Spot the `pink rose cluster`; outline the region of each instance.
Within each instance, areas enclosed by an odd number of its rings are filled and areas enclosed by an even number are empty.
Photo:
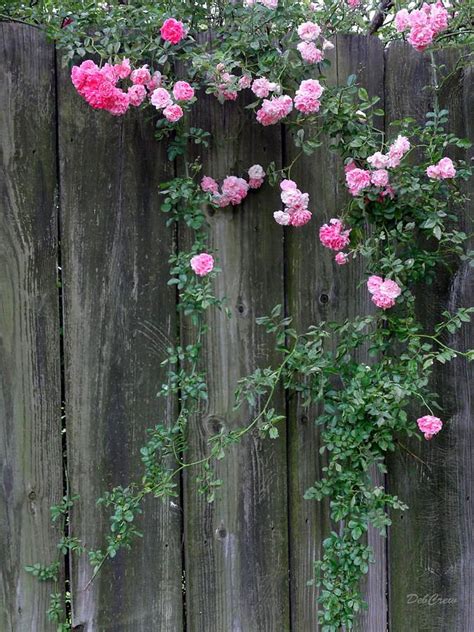
[[[445,157],[441,159],[436,165],[431,165],[426,169],[427,177],[440,180],[454,178],[456,175],[456,170],[452,161],[450,158]]]
[[[113,65],[106,63],[101,69],[91,60],[87,60],[72,68],[71,75],[72,82],[78,92],[92,108],[105,110],[116,116],[124,115],[131,106],[138,107],[161,80],[161,75],[158,71],[152,76],[147,64],[132,71],[128,58],[117,64]],[[126,90],[116,84],[127,78],[133,83]]]
[[[252,83],[251,75],[245,74],[239,77],[236,75],[226,71],[225,64],[221,63],[217,65],[215,73],[210,76],[210,83],[213,83],[216,87],[216,95],[220,102],[222,103],[227,100],[233,101],[237,99],[239,90],[251,87]]]
[[[205,253],[201,253],[196,255],[191,258],[190,263],[191,267],[195,274],[202,277],[207,275],[213,270],[214,266],[214,260],[211,254]]]
[[[320,102],[319,100],[324,90],[324,89],[318,80],[309,79],[302,81],[295,95],[294,102],[295,108],[299,111],[306,114],[318,112],[320,107]]]
[[[315,42],[321,34],[321,28],[316,22],[308,21],[299,25],[298,30],[298,34],[301,40],[297,46],[297,49],[305,62],[312,64],[320,62],[324,59],[324,51],[317,47]]]
[[[284,210],[275,212],[273,217],[277,223],[285,226],[290,225],[296,227],[302,226],[309,222],[312,216],[311,212],[308,210],[309,200],[309,194],[301,192],[294,181],[290,180],[284,180],[280,183],[281,193],[281,199],[284,205]]]
[[[263,168],[258,163],[249,168],[248,172],[249,180],[249,187],[252,189],[257,189],[261,187],[263,183],[266,174]]]
[[[183,103],[193,101],[195,92],[191,85],[185,81],[177,81],[172,89],[172,94],[165,88],[161,86],[156,88],[151,95],[151,104],[158,110],[162,110],[164,115],[167,120],[173,123],[181,119],[184,113],[182,106],[175,102]]]
[[[398,32],[403,32],[409,29],[408,42],[418,51],[423,51],[431,44],[436,35],[443,31],[447,28],[450,17],[442,2],[439,1],[434,4],[424,3],[421,9],[417,9],[410,11],[406,9],[402,9],[398,11],[395,17],[395,25]]]
[[[268,8],[273,10],[277,8],[278,6],[278,0],[244,0],[244,6],[246,7],[250,7],[255,5],[256,4],[261,4]]]
[[[361,2],[361,0],[347,0],[348,4],[351,8],[356,8],[360,6]]]
[[[164,40],[169,42],[174,45],[179,43],[183,39],[184,39],[187,33],[183,23],[173,18],[168,18],[163,24],[160,30],[161,36]]]
[[[215,179],[209,176],[204,176],[201,181],[201,187],[203,191],[212,194],[212,202],[222,208],[230,205],[238,205],[247,196],[249,189],[259,189],[263,183],[265,176],[265,171],[260,165],[255,164],[248,170],[249,182],[242,178],[234,176],[227,176],[222,183],[221,190],[219,190],[219,185]]]
[[[293,101],[291,97],[287,95],[283,95],[281,96],[273,96],[269,99],[264,99],[260,108],[256,114],[257,121],[264,126],[272,125],[277,123],[288,115],[293,110]]]
[[[370,293],[372,302],[378,307],[385,310],[395,306],[395,300],[401,293],[401,289],[397,283],[389,279],[384,280],[383,278],[375,275],[373,275],[368,278],[367,286]]]
[[[371,172],[357,167],[355,163],[352,161],[345,166],[345,172],[346,184],[352,196],[356,196],[364,189],[370,186],[371,182]]]
[[[343,223],[340,219],[332,218],[329,223],[320,227],[319,234],[320,241],[323,246],[335,251],[341,251],[350,243],[350,235],[351,229],[344,229]],[[347,253],[338,252],[335,258],[336,263],[343,265],[347,263],[348,257]]]
[[[417,424],[421,432],[423,433],[426,440],[429,440],[441,430],[443,426],[443,422],[438,418],[431,415],[427,415],[417,419]]]
[[[410,143],[406,137],[399,135],[395,141],[390,145],[387,153],[376,152],[367,158],[367,161],[374,170],[359,169],[353,161],[345,165],[346,183],[350,193],[354,196],[358,195],[365,189],[372,186],[383,189],[381,193],[382,198],[388,195],[393,198],[394,192],[389,183],[389,174],[387,169],[397,167],[400,163],[403,157],[410,150]]]
[[[281,89],[278,83],[272,82],[265,78],[266,77],[262,77],[254,80],[251,85],[251,90],[257,97],[261,98],[265,98],[269,96],[271,92],[279,93]]]
[[[377,152],[367,158],[367,162],[373,167],[377,169],[394,168],[398,167],[403,157],[409,150],[411,146],[409,141],[406,137],[399,135],[395,141],[390,145],[387,154],[382,154],[381,152]]]
[[[293,99],[287,95],[278,96],[274,95],[270,98],[264,98],[261,107],[257,112],[256,117],[258,122],[265,126],[272,125],[277,123],[288,115],[293,110]],[[295,95],[294,101],[294,105],[297,110],[306,114],[317,112],[320,107],[320,98],[324,89],[318,80],[309,79],[302,81]],[[276,92],[280,91],[280,86],[263,78],[254,81],[252,85],[252,90],[257,96],[264,97],[269,95],[271,91]]]

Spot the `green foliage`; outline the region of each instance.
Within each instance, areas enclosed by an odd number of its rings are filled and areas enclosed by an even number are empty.
[[[60,562],[54,562],[48,566],[38,563],[31,565],[26,566],[25,570],[41,581],[57,581],[60,567]]]
[[[56,632],[66,632],[72,629],[71,623],[65,620],[67,617],[65,610],[66,603],[70,610],[71,601],[69,593],[66,593],[65,597],[60,593],[52,593],[50,596],[50,603],[47,612],[48,620],[57,625]]]
[[[53,523],[61,517],[66,518],[72,508],[74,503],[79,497],[78,495],[70,497],[66,496],[65,495],[59,504],[51,507],[50,509],[51,517]]]

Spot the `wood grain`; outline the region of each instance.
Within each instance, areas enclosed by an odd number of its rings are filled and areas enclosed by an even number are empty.
[[[319,226],[337,216],[347,197],[342,163],[335,153],[329,152],[327,139],[312,157],[300,160],[292,176],[303,191],[309,192],[314,219],[301,229],[289,229],[285,234],[287,265],[287,295],[288,313],[294,317],[297,328],[303,332],[309,325],[327,321],[340,321],[372,311],[367,295],[358,285],[363,277],[363,264],[355,261],[344,267],[336,266],[333,254],[320,244],[318,236]],[[313,563],[322,556],[322,542],[331,528],[328,504],[303,500],[304,491],[320,478],[324,460],[319,453],[321,443],[320,430],[314,423],[322,408],[317,406],[308,411],[303,409],[298,399],[290,401],[289,434],[289,456],[292,629],[307,632],[317,629],[317,588],[306,584],[313,576]],[[377,38],[356,36],[338,36],[327,79],[331,84],[345,85],[349,75],[356,74],[361,85],[365,86],[370,96],[380,96],[383,108],[383,81],[384,77],[383,48]],[[386,568],[385,541],[371,529],[368,540],[375,551],[376,563],[371,566],[364,591],[369,608],[358,624],[366,632],[382,632],[386,619]],[[296,151],[292,146],[292,139],[287,138],[289,159]],[[376,484],[384,484],[383,477],[373,472]]]
[[[165,148],[154,140],[152,123],[140,112],[130,112],[121,119],[90,109],[75,92],[66,71],[62,73],[59,90],[62,242],[64,271],[65,364],[69,467],[72,491],[82,496],[73,514],[73,533],[94,548],[103,546],[108,527],[108,515],[96,506],[96,499],[111,487],[139,480],[142,474],[139,450],[146,440],[146,428],[171,419],[176,411],[175,402],[155,397],[166,374],[160,364],[176,334],[175,293],[168,285],[168,259],[173,247],[173,236],[160,209],[159,183],[172,177],[172,166],[166,161]],[[179,630],[182,624],[181,515],[179,507],[149,498],[137,523],[145,537],[136,542],[132,552],[123,551],[105,566],[90,588],[83,590],[91,576],[91,568],[83,557],[72,565],[74,623],[85,632]]]
[[[432,387],[439,394],[442,410],[439,414],[446,423],[442,432],[430,442],[414,441],[407,443],[409,449],[420,457],[427,465],[422,465],[403,451],[389,461],[389,492],[398,494],[410,507],[406,512],[393,514],[394,524],[390,531],[390,631],[403,632],[408,629],[423,632],[443,632],[447,630],[469,630],[474,628],[473,589],[473,544],[469,534],[472,528],[473,444],[470,423],[473,413],[470,386],[473,382],[473,369],[462,360],[456,360],[453,364],[436,366]],[[387,121],[414,114],[421,123],[433,105],[432,94],[421,88],[433,81],[428,53],[414,56],[409,46],[399,43],[388,48],[386,63]],[[418,312],[426,329],[430,330],[440,319],[442,310],[454,311],[459,307],[473,304],[473,275],[466,264],[455,261],[450,272],[440,269],[432,286],[420,286],[417,295]],[[472,69],[455,72],[443,85],[440,102],[450,110],[450,128],[461,137],[474,136],[472,126],[474,111]],[[472,326],[467,325],[461,333],[446,341],[455,348],[464,349],[473,347]],[[439,74],[439,81],[453,70],[459,52],[451,51],[437,58],[437,63],[445,65]],[[465,209],[460,219],[467,232],[472,232],[472,201]],[[414,420],[428,411],[414,404],[413,411]],[[411,89],[400,90],[401,81]]]
[[[54,627],[46,618],[50,592],[62,592],[49,582],[41,584],[24,570],[24,566],[39,562],[48,564],[58,559],[56,544],[60,536],[58,527],[51,527],[49,507],[58,502],[62,494],[61,405],[57,271],[56,150],[54,50],[37,30],[21,25],[0,23],[0,143],[0,473],[0,630],[7,632],[53,631]]]
[[[217,476],[225,482],[212,506],[198,494],[192,473],[187,474],[185,485],[185,524],[187,632],[246,632],[253,630],[268,632],[289,630],[287,493],[286,484],[286,433],[283,425],[278,440],[262,440],[255,431],[218,463]],[[214,289],[218,296],[226,296],[232,319],[212,309],[207,322],[210,327],[205,346],[204,362],[209,378],[209,403],[190,423],[190,460],[207,454],[206,440],[221,427],[234,428],[248,424],[254,413],[244,409],[233,412],[234,394],[238,379],[254,371],[256,367],[276,364],[277,357],[273,349],[274,343],[255,322],[256,317],[268,314],[275,305],[283,303],[283,247],[281,230],[271,217],[278,204],[277,193],[265,185],[264,191],[250,192],[242,205],[218,210],[210,220],[211,243],[218,251],[220,272]],[[215,97],[200,98],[200,107],[192,117],[192,124],[212,132],[212,147],[204,157],[203,173],[221,180],[227,175],[243,175],[254,162],[266,165],[282,155],[278,126],[263,130],[252,119],[254,115],[233,104],[220,105]],[[183,322],[183,341],[188,342],[193,336],[192,330]],[[279,392],[275,401],[276,408],[284,411],[283,393]]]

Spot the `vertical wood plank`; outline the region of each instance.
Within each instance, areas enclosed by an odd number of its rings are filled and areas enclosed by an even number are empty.
[[[57,273],[57,231],[55,193],[56,183],[56,154],[54,50],[39,30],[18,24],[0,23],[0,156],[0,473],[0,630],[7,632],[51,631],[55,628],[46,618],[50,592],[61,592],[49,582],[42,583],[24,571],[24,566],[38,562],[49,564],[58,558],[56,545],[60,535],[58,526],[51,528],[49,507],[59,501],[62,491],[61,404]]]
[[[363,276],[363,262],[352,262],[343,268],[334,263],[334,255],[320,244],[318,234],[319,227],[333,217],[338,217],[340,208],[347,199],[342,161],[324,143],[311,158],[306,158],[298,162],[292,175],[301,190],[309,192],[314,219],[307,225],[298,229],[288,229],[285,235],[287,255],[287,295],[288,313],[294,317],[297,328],[303,332],[309,325],[327,321],[340,321],[372,311],[366,292],[357,286]],[[322,556],[322,542],[330,530],[329,505],[304,500],[303,495],[306,489],[322,476],[323,459],[318,452],[321,445],[320,430],[313,422],[322,411],[318,405],[308,411],[303,409],[299,400],[290,401],[289,434],[289,457],[292,629],[305,632],[317,629],[317,588],[305,584],[314,576],[313,563]],[[383,108],[383,86],[384,70],[383,47],[376,37],[338,36],[328,76],[328,82],[345,85],[350,74],[357,74],[359,83],[366,87],[370,96],[379,96]],[[371,529],[369,533],[369,542],[374,549],[376,563],[371,565],[364,592],[370,608],[362,616],[358,626],[366,632],[380,632],[385,629],[386,615],[386,560],[384,539]],[[287,141],[289,158],[296,152],[289,137]],[[374,471],[375,483],[384,485],[383,477]]]
[[[82,497],[73,513],[72,532],[92,548],[103,547],[109,526],[108,515],[96,506],[96,500],[106,489],[140,479],[142,472],[139,449],[147,441],[145,429],[173,418],[176,403],[155,397],[166,374],[160,365],[175,337],[175,293],[168,285],[168,259],[173,247],[172,231],[165,226],[166,217],[160,210],[159,184],[173,176],[163,146],[154,141],[152,124],[143,112],[130,112],[121,119],[90,109],[75,92],[65,70],[60,82],[60,146],[65,334],[66,408],[71,489]],[[74,625],[82,626],[82,632],[182,630],[181,514],[178,508],[149,498],[137,526],[144,536],[136,542],[131,552],[123,551],[105,565],[93,584],[84,591],[92,572],[85,558],[72,565]]]
[[[389,462],[389,491],[398,495],[410,506],[406,512],[394,514],[390,537],[390,629],[394,632],[404,632],[408,629],[423,632],[441,632],[445,630],[471,630],[474,625],[474,612],[472,596],[474,590],[473,545],[470,535],[473,519],[472,511],[473,473],[472,456],[473,442],[470,427],[473,411],[469,385],[473,383],[473,368],[460,359],[451,364],[436,366],[432,388],[439,393],[443,409],[440,415],[445,422],[442,433],[430,442],[412,440],[407,446],[428,465],[422,465],[407,454],[397,454]],[[414,114],[421,122],[433,105],[432,96],[421,88],[432,81],[429,55],[416,53],[406,44],[398,43],[389,47],[386,60],[387,76],[386,89],[387,121]],[[417,297],[419,315],[428,331],[440,319],[442,310],[455,311],[458,307],[472,305],[474,285],[472,272],[466,263],[456,262],[450,273],[441,269],[433,286],[420,286]],[[450,129],[460,136],[473,138],[474,105],[472,68],[461,72],[455,72],[443,86],[440,105],[450,110]],[[450,339],[448,344],[459,349],[473,348],[472,326],[468,326]],[[440,75],[447,75],[453,68],[460,51],[445,51],[436,61],[446,66]],[[472,231],[471,219],[473,206],[471,201],[465,209],[461,221],[467,233]],[[426,413],[415,403],[413,410],[414,419]]]
[[[253,630],[268,632],[289,630],[287,491],[286,484],[286,433],[283,425],[278,441],[262,440],[255,431],[233,449],[217,466],[217,476],[225,482],[211,506],[198,494],[193,472],[187,473],[185,485],[186,580],[187,632],[246,632]],[[233,412],[234,394],[238,379],[254,371],[257,366],[266,366],[278,362],[273,341],[254,321],[258,316],[269,314],[274,305],[283,303],[283,258],[282,235],[272,216],[277,207],[277,192],[264,185],[263,190],[250,193],[242,205],[217,211],[209,220],[212,246],[218,249],[220,272],[214,289],[218,296],[226,296],[232,315],[231,320],[216,310],[209,313],[203,363],[209,377],[209,401],[200,414],[190,421],[190,461],[207,454],[206,440],[223,426],[227,429],[245,426],[254,416],[248,409]],[[213,96],[201,97],[192,117],[192,125],[212,132],[212,146],[203,158],[203,173],[221,180],[227,175],[242,175],[254,162],[265,166],[281,157],[279,127],[263,129],[252,120],[254,115],[242,109],[242,94],[239,103],[220,105]],[[183,326],[183,342],[187,343],[193,336],[192,329]],[[284,411],[284,399],[281,391],[274,402],[276,408]]]

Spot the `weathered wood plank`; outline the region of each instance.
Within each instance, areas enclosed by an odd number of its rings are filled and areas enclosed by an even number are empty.
[[[173,247],[172,231],[165,226],[166,217],[160,210],[159,183],[173,176],[163,147],[153,139],[153,126],[142,112],[131,112],[119,120],[105,113],[93,112],[75,92],[65,71],[60,80],[60,147],[65,337],[66,407],[68,433],[68,457],[72,491],[82,496],[73,514],[73,532],[92,548],[103,546],[108,528],[108,517],[94,502],[105,490],[137,480],[142,476],[139,449],[146,441],[145,429],[174,417],[175,402],[155,398],[166,372],[160,364],[175,336],[175,292],[167,285],[169,256]],[[72,564],[74,625],[82,625],[84,632],[111,630],[115,632],[182,629],[181,515],[178,509],[150,498],[138,525],[145,538],[137,541],[132,552],[123,551],[111,562],[106,564],[95,582],[84,591],[92,572],[85,558]]]
[[[46,618],[50,592],[62,591],[48,582],[41,584],[24,570],[24,566],[37,562],[49,564],[58,558],[56,544],[60,536],[59,527],[51,527],[49,507],[59,501],[62,491],[61,404],[57,273],[56,148],[54,64],[54,50],[38,30],[21,25],[0,23],[0,141],[1,145],[0,204],[0,455],[1,484],[0,509],[0,630],[7,632],[41,632],[55,628]]]
[[[403,632],[408,629],[423,632],[441,632],[447,630],[471,630],[474,625],[474,611],[472,601],[474,585],[472,540],[469,536],[473,520],[471,504],[473,491],[472,436],[469,426],[473,411],[470,390],[473,379],[473,368],[458,359],[454,364],[436,367],[432,387],[441,395],[442,417],[445,422],[443,432],[430,442],[411,441],[406,445],[427,464],[422,465],[407,454],[401,453],[389,461],[389,491],[399,495],[409,506],[408,512],[393,514],[394,523],[390,531],[390,629],[394,632]],[[388,48],[386,63],[387,74],[386,87],[387,121],[414,114],[421,122],[433,104],[431,93],[421,89],[432,80],[429,54],[414,54],[410,46],[399,43]],[[426,328],[430,329],[440,318],[441,311],[473,304],[473,276],[467,265],[458,262],[450,272],[440,270],[433,285],[420,287],[417,298],[419,314]],[[450,109],[450,128],[461,137],[472,136],[474,111],[472,69],[453,74],[443,87],[440,104]],[[472,327],[466,326],[462,333],[451,337],[449,344],[456,348],[465,349],[473,346]],[[458,52],[444,53],[437,61],[446,65],[440,77],[453,69]],[[473,210],[472,201],[466,208],[462,221],[468,233]],[[413,408],[414,419],[427,412],[415,404]]]
[[[217,476],[225,482],[212,506],[198,493],[192,472],[187,475],[185,485],[185,527],[187,632],[246,632],[253,630],[268,632],[289,630],[287,493],[286,486],[286,433],[283,425],[280,438],[275,441],[261,440],[255,432],[228,454],[217,466]],[[277,361],[273,342],[255,322],[256,317],[269,313],[274,305],[283,303],[283,258],[282,233],[271,215],[277,207],[277,192],[265,186],[260,192],[251,192],[241,206],[219,210],[210,219],[211,243],[219,252],[219,264],[222,270],[217,279],[215,290],[218,296],[227,296],[232,319],[217,311],[211,311],[203,361],[209,380],[209,402],[200,415],[190,421],[190,460],[207,454],[206,440],[222,426],[232,428],[246,425],[251,418],[248,410],[233,411],[234,392],[238,379],[254,371],[257,366],[266,366]],[[252,121],[252,115],[233,104],[221,106],[214,97],[201,97],[191,123],[212,132],[213,144],[203,161],[203,173],[221,180],[228,174],[241,175],[255,162],[266,166],[272,160],[279,162],[281,154],[279,128],[273,127],[265,130]],[[274,402],[277,408],[284,411],[284,399],[281,391]],[[192,339],[192,330],[183,327],[184,343]]]
[[[303,332],[309,325],[325,321],[339,321],[372,311],[365,291],[356,288],[363,275],[363,262],[353,262],[343,268],[334,263],[334,255],[319,243],[318,227],[339,214],[339,209],[347,198],[342,162],[325,144],[310,158],[306,158],[296,165],[292,177],[303,191],[309,191],[314,218],[311,223],[301,229],[289,229],[285,234],[287,257],[287,295],[288,313],[294,317],[297,328]],[[290,528],[292,620],[292,629],[304,632],[317,629],[317,588],[306,584],[313,576],[313,562],[322,556],[322,542],[331,528],[327,503],[319,503],[303,500],[304,491],[322,476],[323,459],[320,455],[320,429],[315,426],[314,420],[321,411],[320,406],[308,411],[302,409],[301,401],[290,401],[289,437]],[[337,38],[328,77],[329,82],[345,85],[349,74],[357,74],[359,82],[366,87],[371,96],[380,96],[383,108],[383,76],[384,70],[383,49],[378,39],[354,36]],[[370,609],[361,619],[360,626],[365,632],[382,632],[386,619],[386,561],[384,540],[371,530],[369,540],[375,551],[376,563],[371,566],[364,592]],[[287,142],[289,155],[295,152],[289,137]],[[376,474],[377,482],[383,485],[383,478]]]

